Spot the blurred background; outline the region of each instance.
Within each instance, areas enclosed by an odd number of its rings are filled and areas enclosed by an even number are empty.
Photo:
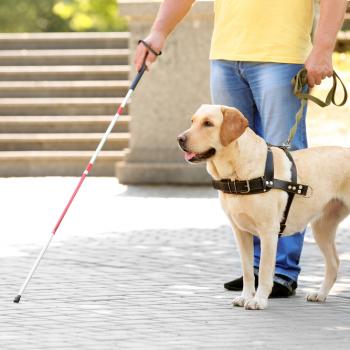
[[[132,58],[138,40],[147,35],[159,5],[159,1],[140,0],[0,0],[0,176],[79,176],[86,164],[126,92],[134,74]],[[190,14],[169,38],[163,55],[140,85],[101,153],[92,175],[99,176],[117,176],[120,182],[127,184],[152,183],[208,183],[208,177],[203,169],[189,167],[185,164],[176,144],[176,135],[187,127],[190,114],[201,104],[210,102],[208,54],[212,27],[213,0],[198,0]],[[350,146],[349,131],[350,127],[349,104],[341,108],[331,106],[324,109],[309,103],[308,126],[310,145],[336,145]],[[334,68],[348,85],[350,78],[350,5],[334,53]],[[324,97],[332,82],[328,80],[312,92],[320,97]]]
[[[2,0],[0,3],[0,32],[7,33],[34,32],[61,32],[84,31],[127,31],[127,26],[125,19],[119,15],[117,2],[114,0],[19,0],[14,1],[10,0]]]
[[[1,349],[173,349],[228,348],[230,344],[246,348],[279,348],[281,338],[287,348],[304,349],[309,343],[324,349],[337,345],[338,350],[349,348],[350,311],[349,306],[349,220],[339,231],[341,270],[328,305],[305,306],[304,293],[315,290],[323,272],[321,255],[309,233],[305,239],[303,267],[297,297],[290,300],[276,300],[263,318],[231,309],[232,294],[223,290],[222,284],[240,273],[239,255],[235,252],[232,234],[213,188],[194,185],[211,183],[204,167],[187,165],[177,145],[176,136],[188,126],[191,114],[203,103],[210,103],[208,54],[213,23],[213,0],[198,0],[190,13],[170,37],[158,62],[145,74],[100,154],[91,174],[73,204],[25,296],[24,303],[15,308],[11,301],[70,196],[127,90],[135,74],[132,62],[137,41],[146,36],[159,7],[159,0],[0,0],[0,263]],[[346,106],[322,108],[310,103],[307,121],[310,145],[332,145],[350,146],[349,101]],[[350,79],[350,7],[334,53],[335,68],[349,88]],[[326,81],[312,93],[324,97],[332,82]]]

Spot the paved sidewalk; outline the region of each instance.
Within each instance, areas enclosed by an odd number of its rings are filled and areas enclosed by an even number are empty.
[[[303,267],[297,295],[289,299],[271,300],[268,310],[256,312],[231,307],[231,301],[237,293],[225,291],[222,284],[240,274],[240,264],[233,237],[221,210],[214,190],[208,188],[166,187],[123,187],[113,178],[88,178],[20,303],[15,305],[12,301],[59,215],[77,180],[73,178],[37,178],[33,179],[0,179],[0,271],[1,275],[0,316],[0,349],[95,349],[265,349],[350,349],[350,248],[349,221],[343,224],[338,235],[338,246],[341,259],[340,277],[326,304],[312,304],[305,301],[306,291],[315,290],[319,285],[323,271],[323,260],[308,231],[301,263]]]

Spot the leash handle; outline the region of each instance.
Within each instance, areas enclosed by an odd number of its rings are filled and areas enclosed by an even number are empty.
[[[348,98],[348,93],[345,85],[341,79],[334,70],[332,76],[333,82],[332,86],[327,95],[324,101],[308,93],[304,92],[307,85],[307,71],[305,67],[304,67],[294,76],[291,82],[293,89],[293,93],[297,98],[301,100],[301,104],[300,108],[296,114],[295,118],[295,122],[293,126],[290,131],[287,141],[285,145],[289,148],[297,130],[298,125],[301,119],[308,100],[312,101],[321,107],[325,107],[330,105],[331,103],[338,107],[343,106],[346,102]],[[337,103],[335,98],[338,80],[343,88],[343,98],[341,102]]]
[[[307,85],[307,72],[306,68],[302,68],[293,78],[291,82],[293,87],[293,92],[296,97],[300,99],[307,99],[312,101],[321,107],[326,107],[332,103],[336,106],[342,106],[346,103],[348,96],[347,90],[344,83],[334,70],[332,75],[333,83],[332,87],[329,91],[324,101],[310,94],[304,92],[304,89]],[[343,100],[339,103],[335,102],[335,98],[337,87],[337,82],[339,81],[343,89]]]

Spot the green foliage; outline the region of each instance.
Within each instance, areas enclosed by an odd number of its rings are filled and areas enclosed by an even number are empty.
[[[35,32],[58,31],[65,31],[69,30],[69,27],[61,17],[53,13],[52,9],[56,1],[57,0],[0,0],[0,32]]]
[[[85,31],[113,31],[126,30],[127,26],[125,20],[118,15],[117,0],[0,0],[0,32],[44,32]]]
[[[102,31],[121,30],[126,30],[126,23],[122,18],[117,15],[117,4],[115,0],[57,0],[53,8],[53,12],[60,17],[68,22],[71,30],[76,31],[81,31],[98,30]]]

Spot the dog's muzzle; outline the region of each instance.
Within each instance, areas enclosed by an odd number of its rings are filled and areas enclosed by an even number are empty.
[[[177,139],[180,147],[185,153],[185,159],[189,162],[199,162],[204,161],[215,155],[216,151],[214,148],[210,148],[208,151],[200,153],[193,152],[187,149],[186,145],[187,141],[187,139],[186,135],[182,134],[177,137]]]

